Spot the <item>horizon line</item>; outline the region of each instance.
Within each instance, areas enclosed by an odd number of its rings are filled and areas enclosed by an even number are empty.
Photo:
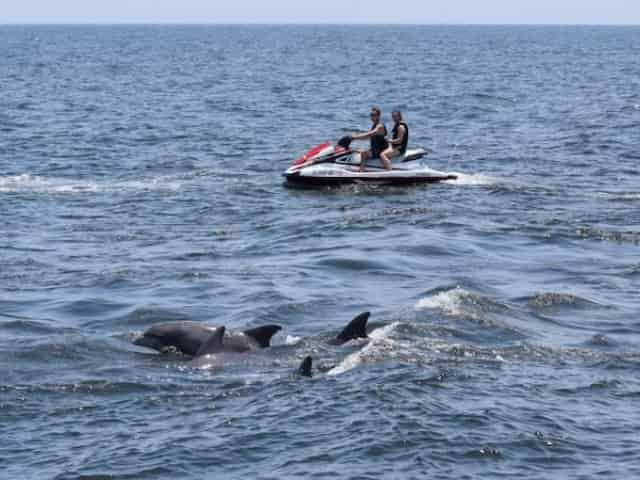
[[[640,27],[638,23],[478,23],[450,23],[446,22],[420,23],[412,23],[394,22],[390,23],[344,22],[322,22],[318,23],[304,22],[275,22],[271,23],[257,22],[193,22],[189,21],[181,22],[160,22],[134,21],[112,22],[94,22],[72,21],[68,22],[0,22],[0,26],[4,27],[9,26],[239,26],[359,26],[406,26],[410,27],[445,26],[481,26],[494,27],[498,26],[521,27],[537,26],[542,27]]]

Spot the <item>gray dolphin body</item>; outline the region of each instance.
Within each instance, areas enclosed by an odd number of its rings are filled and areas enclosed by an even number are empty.
[[[226,329],[223,325],[214,329],[209,336],[200,346],[191,362],[191,366],[197,368],[203,368],[218,367],[222,365],[222,359],[217,357],[230,349],[224,345]]]
[[[195,368],[209,369],[222,367],[224,363],[224,355],[229,349],[224,345],[225,339],[225,327],[223,326],[217,328],[212,332],[207,341],[203,343],[197,353],[191,361],[190,365]],[[308,355],[302,361],[296,371],[297,374],[304,377],[312,377],[312,358]]]
[[[202,343],[198,351],[191,362],[191,366],[197,368],[204,368],[219,367],[223,365],[223,358],[219,358],[230,350],[225,345],[226,338],[225,334],[226,328],[222,326],[213,330],[206,341]],[[308,377],[312,377],[312,358],[308,355],[301,363],[298,368],[297,373],[302,376]]]
[[[282,327],[275,325],[269,325],[243,331],[228,331],[223,327],[214,327],[191,321],[171,322],[155,324],[133,341],[134,344],[156,350],[161,352],[172,347],[186,355],[195,356],[224,352],[232,352],[241,353],[269,347],[272,338]]]

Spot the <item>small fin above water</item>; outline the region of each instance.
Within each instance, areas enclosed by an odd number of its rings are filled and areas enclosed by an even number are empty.
[[[308,356],[304,358],[299,367],[298,372],[300,375],[308,377],[312,377],[312,366],[313,362],[311,356]]]
[[[336,338],[339,342],[344,343],[354,339],[361,338],[367,338],[367,334],[366,329],[367,323],[371,313],[367,311],[362,313],[353,319],[343,330]]]
[[[272,338],[277,332],[281,330],[281,327],[277,325],[268,325],[252,329],[246,330],[245,329],[244,334],[252,338],[259,344],[261,348],[268,348],[270,344]]]
[[[208,340],[204,341],[196,353],[196,357],[214,353],[221,351],[223,348],[223,339],[226,329],[224,326],[222,326],[215,329],[207,339]]]

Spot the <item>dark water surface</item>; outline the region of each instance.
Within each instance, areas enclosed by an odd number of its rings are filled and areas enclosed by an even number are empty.
[[[546,478],[634,478],[640,476],[640,182],[640,28],[498,27],[131,27],[0,27],[0,478],[196,478]],[[367,126],[370,105],[403,109],[412,128],[412,144],[432,148],[429,167],[461,173],[459,181],[427,187],[367,188],[303,191],[284,188],[281,174],[291,160],[312,145]],[[164,358],[130,345],[130,336],[161,320],[188,319],[239,328],[274,322],[283,326],[272,349],[229,359],[223,368],[195,369],[179,358]],[[372,340],[332,348],[317,337],[336,332],[362,310],[372,310]],[[295,367],[306,354],[337,368],[308,380],[293,375]]]

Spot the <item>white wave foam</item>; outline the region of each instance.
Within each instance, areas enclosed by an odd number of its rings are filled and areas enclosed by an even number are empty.
[[[4,176],[0,177],[0,188],[4,189],[15,188],[19,188],[20,186],[35,185],[40,185],[44,184],[43,180],[39,177],[34,177],[28,174],[20,174],[22,175],[8,176]]]
[[[20,175],[0,177],[0,192],[28,192],[51,193],[95,192],[99,190],[99,186],[93,182],[77,182],[53,178],[49,179],[38,176],[33,176],[29,174],[22,174]]]
[[[299,343],[302,339],[301,337],[297,337],[292,335],[287,335],[285,340],[285,344],[288,345],[295,345]]]
[[[372,331],[368,336],[373,341],[386,339],[389,335],[399,324],[399,322],[394,322],[390,324],[379,328]]]
[[[0,176],[0,192],[10,193],[17,192],[50,193],[83,193],[110,192],[132,190],[170,190],[175,191],[181,188],[181,183],[168,177],[162,177],[139,180],[115,182],[76,181],[60,178],[48,178],[26,174],[10,176]]]
[[[441,292],[435,295],[419,300],[415,307],[417,310],[426,309],[439,309],[449,315],[456,316],[469,315],[469,313],[463,309],[464,303],[464,299],[473,294],[463,289],[458,286],[450,290]]]
[[[492,177],[479,174],[467,174],[459,172],[448,172],[449,174],[458,176],[456,180],[446,180],[445,182],[450,184],[457,185],[493,185],[499,182],[498,180]]]
[[[339,364],[328,372],[327,375],[332,376],[339,375],[352,369],[363,363],[367,357],[372,352],[388,346],[391,341],[388,337],[392,331],[396,328],[399,323],[395,322],[375,330],[369,334],[369,342],[361,349],[349,355]]]
[[[640,199],[640,192],[597,192],[596,197],[605,199],[610,200],[635,200]]]

